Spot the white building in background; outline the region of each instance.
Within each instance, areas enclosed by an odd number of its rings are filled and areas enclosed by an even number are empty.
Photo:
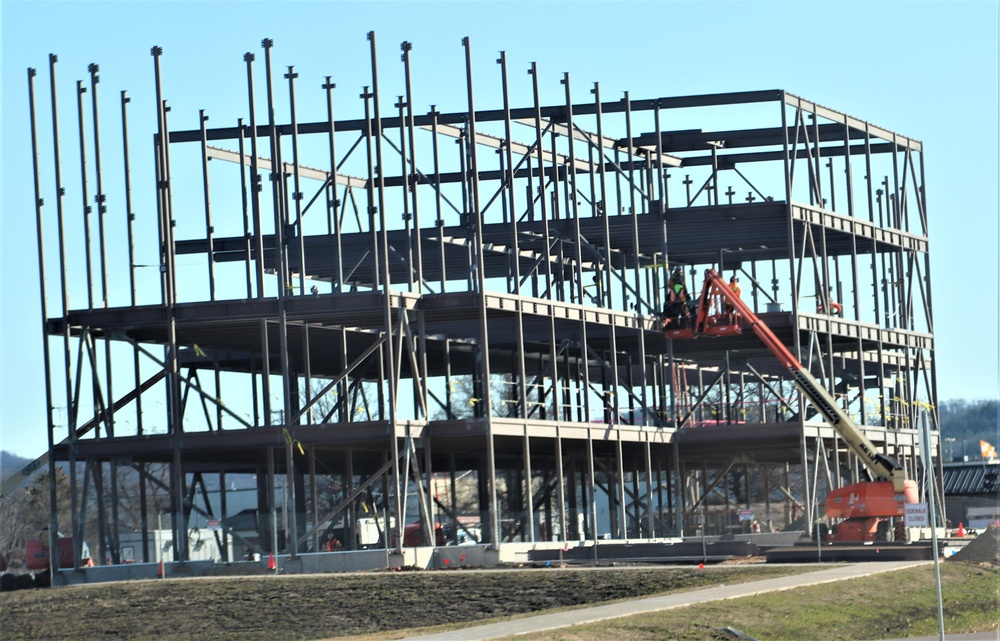
[[[219,562],[223,560],[220,543],[225,543],[227,536],[231,560],[233,555],[232,537],[222,531],[208,528],[191,528],[188,532],[188,554],[191,561],[209,560]],[[175,550],[172,531],[168,529],[149,530],[151,561],[156,562],[160,561],[171,562],[175,560]],[[143,543],[142,532],[127,532],[120,535],[121,559],[123,563],[141,562],[143,557]]]

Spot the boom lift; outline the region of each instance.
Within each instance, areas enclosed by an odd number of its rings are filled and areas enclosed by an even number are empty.
[[[701,295],[693,310],[688,308],[665,321],[665,335],[672,339],[689,339],[701,336],[725,336],[741,334],[745,325],[755,333],[788,371],[796,385],[809,402],[837,432],[866,467],[871,480],[848,485],[830,492],[825,503],[826,519],[843,518],[828,541],[869,541],[887,537],[888,518],[904,517],[904,504],[919,502],[916,481],[906,479],[905,471],[897,461],[876,450],[875,446],[843,410],[826,390],[714,270],[707,270]]]

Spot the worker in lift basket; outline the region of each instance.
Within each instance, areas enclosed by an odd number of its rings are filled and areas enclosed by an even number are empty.
[[[741,297],[741,289],[738,278],[735,274],[731,276],[729,282],[729,286],[731,290],[735,293],[736,297]],[[734,306],[728,303],[724,304],[724,313],[733,313],[735,310]]]
[[[841,316],[843,311],[843,306],[833,298],[833,292],[831,288],[825,301],[821,296],[818,300],[817,312],[822,314],[826,313],[836,316]]]
[[[667,318],[664,325],[674,324],[681,325],[687,313],[687,308],[686,303],[689,297],[687,291],[681,266],[675,266],[671,274],[668,286],[667,299],[667,304],[665,310],[665,314]]]

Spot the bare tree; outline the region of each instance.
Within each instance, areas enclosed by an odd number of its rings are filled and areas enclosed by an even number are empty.
[[[0,500],[0,552],[8,561],[9,571],[17,571],[25,566],[25,545],[27,540],[39,538],[43,530],[49,526],[50,520],[49,489],[49,471],[39,475],[34,481],[11,492]],[[55,467],[55,475],[57,489],[58,515],[60,527],[68,529],[71,518],[69,492],[69,481],[62,469]]]

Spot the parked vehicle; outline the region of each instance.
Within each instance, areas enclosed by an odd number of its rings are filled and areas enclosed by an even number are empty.
[[[26,569],[31,572],[35,572],[49,569],[49,561],[50,555],[48,531],[43,531],[38,539],[30,539],[25,542],[25,549]],[[58,561],[55,565],[55,569],[68,569],[73,568],[73,547],[74,541],[73,537],[60,535],[57,540],[58,556]],[[94,565],[87,543],[82,542],[81,564],[85,567],[90,567]]]

